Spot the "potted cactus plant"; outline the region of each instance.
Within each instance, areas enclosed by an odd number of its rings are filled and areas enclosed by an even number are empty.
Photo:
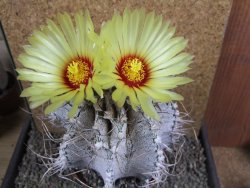
[[[171,174],[174,164],[170,162],[170,158],[182,147],[185,133],[185,129],[190,120],[186,118],[186,114],[179,111],[177,101],[183,100],[182,96],[172,90],[178,86],[189,83],[192,79],[179,75],[189,69],[193,56],[183,51],[187,45],[187,40],[182,37],[175,36],[175,28],[167,21],[153,12],[148,13],[142,9],[133,10],[125,9],[122,15],[116,12],[112,19],[106,22],[102,27],[100,34],[96,34],[88,10],[75,14],[73,21],[67,13],[58,15],[56,22],[48,20],[47,25],[36,31],[29,39],[30,44],[24,47],[24,51],[17,60],[25,67],[17,70],[19,80],[30,81],[31,86],[23,90],[21,96],[28,98],[31,108],[42,106],[44,110],[43,121],[63,128],[65,132],[60,138],[55,139],[47,129],[47,123],[43,124],[50,142],[56,143],[57,151],[40,156],[47,169],[43,176],[56,175],[87,187],[91,186],[96,187],[101,186],[109,188],[115,187],[117,180],[126,179],[136,179],[136,186],[148,187],[164,183]],[[97,182],[89,182],[89,170],[103,181]]]

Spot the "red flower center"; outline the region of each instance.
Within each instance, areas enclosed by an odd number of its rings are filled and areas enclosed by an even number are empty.
[[[79,88],[81,84],[87,85],[90,78],[92,78],[93,74],[93,65],[90,59],[86,57],[77,57],[69,62],[66,67],[64,71],[64,76],[65,84],[74,89],[78,89]]]
[[[123,82],[130,87],[138,87],[142,86],[148,81],[149,75],[149,70],[148,65],[143,58],[138,57],[140,56],[134,55],[129,55],[122,57],[118,64],[116,68],[117,73],[120,77]]]

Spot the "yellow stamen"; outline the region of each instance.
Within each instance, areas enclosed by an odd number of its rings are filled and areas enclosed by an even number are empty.
[[[79,86],[81,84],[85,84],[87,83],[90,76],[91,75],[90,68],[87,63],[80,59],[78,60],[73,60],[67,67],[66,77],[67,77],[70,83],[71,84],[75,86]]]
[[[128,58],[124,63],[122,67],[122,73],[127,79],[128,80],[134,82],[138,82],[142,81],[145,77],[145,73],[144,66],[143,62],[137,58]]]

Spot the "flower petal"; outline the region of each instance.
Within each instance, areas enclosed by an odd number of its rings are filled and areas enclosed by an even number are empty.
[[[38,100],[30,103],[30,105],[29,105],[31,109],[37,108],[38,107],[48,101],[48,99],[44,99],[42,100]]]
[[[163,63],[169,60],[182,51],[187,45],[187,40],[183,39],[185,38],[179,37],[181,38],[174,38],[172,42],[172,43],[169,44],[169,46],[167,45],[165,50],[165,48],[160,52],[157,53],[157,55],[151,56],[153,57],[149,60],[152,62],[151,65],[153,67]],[[173,46],[171,46],[172,44],[173,42]]]
[[[165,62],[166,63],[159,64],[154,67],[152,65],[152,71],[164,69],[175,64],[177,64],[183,62],[190,62],[193,58],[194,57],[187,53],[181,53],[179,54],[170,60]]]
[[[102,87],[103,89],[107,89],[112,88],[115,84],[115,80],[112,80],[111,82],[103,84]]]
[[[64,94],[53,97],[51,100],[52,103],[55,103],[59,101],[66,101],[64,102],[69,101],[75,96],[75,95],[78,91],[77,90],[73,90],[73,91],[68,92]]]
[[[193,80],[189,78],[185,77],[159,77],[161,78],[150,79],[148,83],[147,82],[146,86],[154,88],[163,89],[172,89],[180,85],[186,84],[192,82]]]
[[[57,96],[51,99],[51,103],[52,102],[47,108],[46,106],[45,113],[46,114],[48,114],[52,112],[61,106],[66,102],[71,100],[77,92],[76,90],[75,90],[59,96]]]
[[[117,88],[112,94],[112,99],[116,102],[120,99],[123,92],[123,91],[124,90],[120,89]]]
[[[58,101],[54,103],[53,103],[46,107],[45,111],[44,112],[46,115],[54,111],[58,108],[62,106],[65,102],[66,101]]]
[[[174,92],[168,91],[165,90],[164,92],[168,95],[169,95],[171,99],[176,101],[180,101],[184,99],[182,95],[181,97],[181,95]]]
[[[177,64],[176,64],[165,69],[159,70],[155,72],[151,75],[151,78],[155,78],[162,77],[172,76],[183,73],[190,69],[191,68],[187,66],[192,62],[190,61],[188,62],[184,62]]]
[[[124,104],[127,96],[123,93],[120,95],[120,97],[117,101],[116,103],[119,108],[121,108]]]
[[[47,20],[47,25],[48,23],[47,28],[49,30],[46,30],[48,36],[49,36],[53,37],[54,41],[59,45],[61,46],[59,47],[63,49],[63,50],[69,57],[74,58],[75,55],[69,45],[65,38],[63,33],[59,27],[51,20]]]
[[[130,103],[133,109],[136,110],[137,106],[141,105],[140,104],[137,98],[136,93],[134,90],[135,89],[130,88],[127,86],[125,86],[124,89],[124,93],[129,96]]]
[[[100,97],[103,98],[103,91],[101,87],[98,83],[95,82],[94,81],[92,86],[93,88]]]
[[[32,69],[38,72],[48,73],[52,74],[61,75],[62,70],[59,68],[46,62],[32,56],[26,55],[27,54],[22,54],[18,57],[18,61],[21,62],[22,65],[27,68]]]
[[[58,68],[62,68],[60,67],[66,63],[60,58],[52,53],[51,53],[50,49],[46,48],[46,46],[40,46],[36,48],[32,46],[25,46],[23,47],[26,53],[31,56],[35,57],[44,61],[48,63],[58,67]]]
[[[99,75],[95,75],[94,79],[93,77],[93,82],[102,84],[103,85],[107,83],[109,83],[113,81],[113,78],[107,75],[106,76],[98,74]]]
[[[30,97],[29,98],[28,100],[32,102],[44,100],[48,101],[50,98],[50,96],[38,95],[34,95]]]
[[[54,91],[58,89],[66,89],[70,90],[68,86],[67,86],[63,83],[52,83],[54,82],[50,83],[49,82],[47,83],[39,83],[33,82],[32,85],[32,87],[36,88],[36,87],[40,89],[53,89]]]
[[[19,73],[18,78],[19,80],[23,80],[37,82],[60,82],[58,83],[62,82],[62,78],[58,77],[60,76],[45,73],[37,72],[27,69],[17,69],[15,70]]]
[[[20,96],[23,97],[27,97],[35,95],[41,95],[42,91],[37,89],[38,88],[32,87],[27,87],[29,88],[24,89],[21,94]]]
[[[74,55],[79,55],[81,54],[77,54],[77,39],[73,23],[69,15],[70,14],[65,13],[63,14],[59,14],[57,17],[58,20],[61,28],[63,32],[66,39],[67,40],[70,47],[75,53]]]
[[[170,96],[162,90],[158,89],[152,89],[148,87],[141,87],[141,90],[151,97],[153,99],[158,102],[168,102],[172,100]]]
[[[90,80],[86,88],[86,99],[94,103],[98,102],[97,101],[97,100],[94,95],[94,93],[92,89],[92,83]]]
[[[85,94],[84,93],[84,87],[82,84],[80,87],[80,91],[76,94],[73,100],[73,105],[71,109],[68,114],[69,118],[74,118],[72,117],[76,114],[78,107],[80,104],[81,103],[83,102]]]
[[[71,89],[67,88],[57,88],[59,89],[54,90],[56,89],[52,89],[42,90],[42,95],[52,97],[56,96],[60,96],[61,95],[72,91]],[[39,88],[38,88],[39,90],[41,89]]]
[[[47,34],[49,31],[47,27],[45,27],[44,26],[43,31],[37,31],[33,32],[32,36],[28,39],[31,45],[35,48],[41,49],[45,49],[45,51],[49,50],[51,55],[56,56],[56,58],[57,58],[63,62],[68,60],[70,57],[64,50],[57,41],[55,41],[52,35],[47,35]]]
[[[161,119],[160,118],[153,105],[152,102],[148,96],[138,89],[136,89],[136,92],[141,105],[143,111],[149,116],[157,120]]]

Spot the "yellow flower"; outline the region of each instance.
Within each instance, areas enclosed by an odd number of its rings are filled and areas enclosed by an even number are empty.
[[[94,42],[97,36],[94,32],[94,27],[88,11],[76,13],[73,22],[68,14],[59,14],[57,17],[58,24],[50,20],[47,21],[47,25],[42,27],[40,31],[35,31],[29,39],[30,45],[24,47],[25,53],[21,54],[18,59],[25,68],[21,69],[17,69],[19,79],[32,82],[31,86],[23,91],[21,95],[23,97],[29,97],[30,104],[31,108],[36,108],[49,100],[50,104],[45,110],[45,114],[48,114],[61,106],[66,102],[72,102],[73,106],[69,112],[69,117],[73,117],[75,114],[79,105],[86,99],[95,103],[96,99],[94,95],[94,90],[98,95],[102,96],[103,92],[98,82],[94,81],[95,76],[99,75],[100,65],[99,67],[100,55],[99,50],[95,42]]]
[[[103,26],[101,33],[101,37],[107,49],[107,52],[110,57],[110,61],[103,62],[107,70],[106,77],[103,81],[103,88],[107,89],[115,85],[116,89],[113,93],[112,97],[119,107],[123,106],[126,99],[129,98],[129,102],[135,110],[139,105],[146,114],[158,120],[159,116],[154,107],[152,102],[168,102],[174,100],[183,100],[182,96],[169,90],[183,84],[191,82],[191,79],[177,75],[188,70],[193,57],[190,54],[182,52],[188,42],[182,37],[173,37],[175,32],[175,28],[169,26],[169,22],[164,22],[161,16],[158,16],[153,12],[147,14],[144,10],[137,10],[131,11],[126,9],[122,16],[115,14],[112,19]]]

